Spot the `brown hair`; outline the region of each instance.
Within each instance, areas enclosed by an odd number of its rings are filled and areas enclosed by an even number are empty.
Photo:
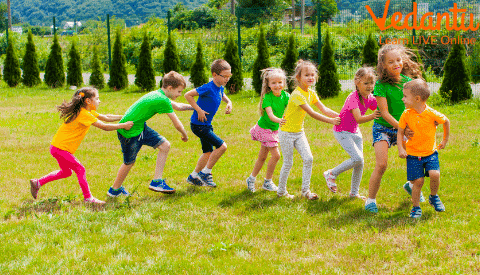
[[[357,70],[354,77],[354,81],[356,90],[358,91],[358,87],[357,86],[363,78],[365,78],[373,80],[375,83],[376,79],[376,76],[375,71],[373,67],[368,67],[364,66],[366,67],[362,67]],[[362,104],[363,104],[363,100],[362,96],[359,96],[359,98]]]
[[[183,76],[180,74],[174,71],[171,71],[164,75],[164,76],[162,80],[162,88],[166,88],[169,86],[173,87],[171,88],[176,88],[180,86],[186,87],[186,82]]]
[[[95,96],[95,92],[99,92],[95,88],[91,87],[85,87],[76,91],[73,96],[71,101],[69,102],[64,101],[61,105],[57,106],[57,110],[61,113],[60,118],[64,119],[67,124],[75,120],[80,112],[82,107],[85,107],[86,104],[85,101],[87,98],[91,98]]]
[[[211,73],[213,73],[220,74],[222,71],[231,69],[231,68],[230,64],[226,61],[222,59],[216,59],[218,60],[214,60],[211,65]]]
[[[423,79],[421,69],[422,65],[419,64],[410,58],[415,55],[411,50],[400,44],[386,44],[381,47],[378,53],[377,74],[380,82],[387,83],[394,85],[400,83],[401,79],[396,79],[392,76],[388,74],[385,65],[385,58],[387,54],[392,51],[398,51],[402,58],[403,66],[401,74],[402,74],[415,79],[419,78]]]
[[[431,94],[430,90],[426,82],[422,79],[415,79],[406,83],[405,83],[403,88],[404,90],[406,89],[410,90],[410,91],[413,96],[420,96],[420,97],[423,102],[426,102]]]
[[[262,77],[262,82],[261,97],[259,105],[259,115],[263,115],[264,110],[262,107],[263,101],[265,94],[266,94],[272,91],[271,90],[268,84],[271,78],[277,76],[282,78],[284,88],[286,85],[286,75],[284,71],[282,69],[269,67],[271,68],[262,69],[261,79]]]
[[[310,66],[314,68],[315,76],[316,79],[318,79],[318,71],[317,67],[313,62],[305,60],[300,59],[297,63],[294,73],[294,75],[290,78],[293,78],[296,86],[299,86],[299,82],[298,79],[301,75],[303,68]]]

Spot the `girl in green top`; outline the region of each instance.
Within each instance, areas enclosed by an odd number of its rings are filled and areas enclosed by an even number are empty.
[[[376,164],[369,181],[369,192],[368,197],[365,203],[365,209],[370,212],[377,213],[378,209],[376,203],[376,198],[382,177],[387,168],[388,154],[388,149],[397,144],[397,138],[398,121],[404,110],[405,106],[402,100],[403,94],[403,84],[411,80],[411,78],[422,78],[421,74],[420,65],[409,58],[413,53],[402,45],[386,44],[379,50],[378,55],[377,73],[379,79],[376,83],[373,94],[377,101],[377,107],[381,114],[381,117],[375,119],[372,130],[373,138],[373,144],[375,152]],[[409,181],[403,187],[408,191]],[[407,137],[414,133],[408,130]]]
[[[284,123],[283,115],[289,100],[290,96],[284,89],[286,82],[286,75],[283,70],[276,68],[267,68],[262,71],[262,76],[263,82],[262,87],[261,98],[259,106],[259,112],[261,116],[256,125],[251,128],[250,132],[253,140],[261,142],[261,146],[260,151],[251,175],[246,179],[247,187],[251,192],[255,192],[255,180],[265,161],[270,151],[271,157],[268,163],[266,175],[262,189],[269,191],[277,191],[277,186],[272,182],[272,178],[276,165],[280,158],[280,153],[278,147],[278,133],[279,125]]]

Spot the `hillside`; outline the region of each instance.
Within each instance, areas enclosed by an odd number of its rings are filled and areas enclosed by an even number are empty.
[[[85,21],[91,19],[102,19],[106,18],[106,13],[125,20],[128,25],[144,22],[152,15],[159,17],[166,17],[167,11],[173,7],[179,1],[165,0],[47,0],[17,0],[11,2],[12,14],[21,19],[22,22],[27,22],[33,25],[43,25],[47,26],[52,24],[52,16],[56,17],[57,22],[78,20],[79,21]],[[188,9],[192,9],[205,3],[209,0],[183,0],[182,2]]]

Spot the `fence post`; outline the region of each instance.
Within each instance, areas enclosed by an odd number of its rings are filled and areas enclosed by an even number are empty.
[[[110,33],[110,29],[109,14],[107,14],[107,33],[108,49],[108,54],[109,70],[111,67],[111,42]]]
[[[241,38],[240,21],[240,13],[239,8],[236,9],[237,23],[237,35],[238,53],[240,61],[240,65],[242,61],[241,52]]]
[[[317,32],[318,39],[318,65],[322,64],[321,63],[322,55],[321,51],[322,47],[321,36],[322,35],[321,30],[320,11],[320,3],[318,3],[317,6],[317,25],[318,33]]]
[[[414,43],[416,34],[415,32],[415,28],[412,28],[412,44]],[[414,3],[416,2],[416,0],[412,0],[412,12],[414,12],[414,5],[415,7]],[[412,16],[412,27],[413,25],[414,16]]]
[[[171,13],[170,9],[167,13],[167,23],[168,35],[170,35],[171,28],[170,21]]]
[[[302,0],[301,5],[301,32],[302,36],[304,34],[305,16],[305,0]]]

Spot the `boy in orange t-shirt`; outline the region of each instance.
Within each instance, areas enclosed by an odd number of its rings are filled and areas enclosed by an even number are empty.
[[[403,88],[403,96],[402,100],[406,108],[399,121],[397,140],[404,140],[404,131],[407,125],[415,133],[413,137],[407,141],[405,145],[399,142],[398,147],[400,158],[407,158],[407,179],[412,182],[413,186],[412,191],[412,199],[413,207],[410,214],[411,218],[420,218],[422,214],[420,206],[420,194],[424,181],[425,176],[430,177],[430,184],[431,194],[429,197],[429,203],[434,207],[437,212],[441,212],[445,211],[445,207],[437,195],[439,184],[440,172],[438,154],[437,149],[444,149],[449,139],[449,132],[450,124],[448,118],[425,104],[430,95],[430,91],[426,82],[420,79],[416,79],[406,83]],[[437,147],[436,142],[436,128],[438,124],[443,124],[443,129],[444,133],[443,140]]]

